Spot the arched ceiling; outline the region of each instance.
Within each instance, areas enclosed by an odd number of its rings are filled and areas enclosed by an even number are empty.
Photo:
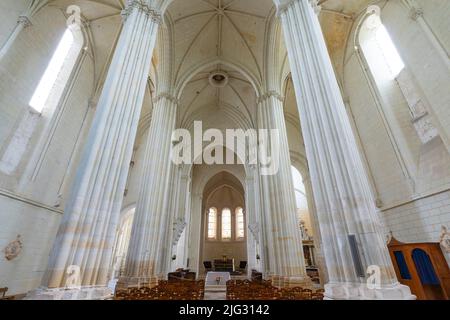
[[[244,195],[244,189],[240,181],[232,174],[226,171],[222,171],[211,178],[205,186],[203,194],[205,199],[209,197],[212,193],[216,191],[222,187],[224,187],[235,190],[242,195]]]
[[[81,15],[84,23],[88,26],[87,33],[86,45],[92,53],[95,63],[95,76],[96,82],[101,81],[108,69],[111,56],[120,32],[122,24],[121,13],[125,5],[125,0],[49,0],[47,5],[53,7],[60,9],[63,14],[67,15],[67,7],[75,5],[81,9]]]
[[[62,8],[66,8],[73,5],[80,6],[82,14],[87,21],[93,22],[107,18],[113,16],[118,16],[125,6],[125,0],[49,0],[47,5],[52,5],[57,6]]]
[[[241,0],[176,0],[169,6],[167,14],[171,18],[174,28],[175,64],[174,62],[175,78],[177,79],[194,65],[217,58],[244,66],[260,81],[263,75],[262,67],[263,65],[264,41],[266,21],[273,7],[273,0],[257,0],[257,6],[255,1]]]
[[[180,99],[179,124],[188,126],[190,121],[202,119],[206,113],[215,113],[211,121],[220,122],[222,127],[238,128],[243,122],[248,127],[254,126],[256,119],[256,108],[257,96],[254,86],[260,86],[266,76],[264,68],[265,51],[264,46],[267,42],[268,22],[277,13],[272,0],[173,0],[165,14],[172,28],[173,54],[172,66],[174,83],[184,89]],[[64,12],[69,5],[79,5],[84,20],[88,23],[90,36],[88,43],[94,54],[96,79],[100,81],[107,71],[109,60],[121,27],[121,11],[125,8],[126,0],[41,0],[51,6],[58,7]],[[321,0],[322,11],[320,19],[330,52],[337,71],[342,68],[346,44],[355,16],[359,15],[374,0]],[[210,73],[218,70],[226,72],[229,77],[228,85],[223,88],[214,88],[208,81]],[[281,40],[278,66],[281,77],[289,72],[284,45]],[[298,117],[296,110],[291,88],[287,87],[286,111],[293,117]],[[243,118],[238,126],[236,118]],[[161,56],[154,59],[159,62]]]
[[[264,56],[264,48],[267,22],[274,9],[272,0],[258,0],[256,6],[254,1],[242,0],[175,0],[168,8],[167,15],[173,27],[173,39],[174,51],[173,74],[176,84],[184,80],[186,74],[192,77],[188,83],[183,86],[184,90],[180,100],[180,114],[179,123],[188,127],[193,120],[203,120],[203,114],[213,112],[220,113],[222,108],[231,108],[245,118],[247,122],[254,123],[255,119],[257,96],[255,88],[260,86],[263,78]],[[229,78],[228,84],[222,88],[218,88],[211,85],[209,79],[211,73],[217,71],[225,72]],[[234,122],[232,118],[226,116],[219,122],[230,125]],[[194,113],[197,118],[192,119]]]
[[[187,127],[191,126],[193,121],[202,119],[204,122],[207,117],[213,116],[213,118],[205,124],[205,128],[218,128],[224,125],[224,120],[228,119],[235,124],[230,126],[223,128],[249,128],[254,127],[254,119],[252,115],[256,114],[256,94],[254,89],[247,79],[244,78],[241,73],[222,64],[218,64],[205,69],[194,76],[184,89],[180,102],[179,119],[182,127]],[[228,83],[224,88],[219,88],[212,86],[209,80],[210,74],[218,70],[224,72],[229,76]],[[233,120],[233,115],[238,118]]]
[[[174,25],[175,60],[174,65],[175,78],[179,78],[183,72],[189,72],[191,67],[216,58],[234,63],[238,66],[245,67],[254,77],[255,81],[262,81],[264,74],[263,66],[265,37],[267,32],[267,20],[275,11],[273,0],[173,0],[168,8],[167,13]],[[83,19],[89,23],[92,35],[91,44],[98,55],[97,59],[100,65],[107,60],[109,52],[121,25],[121,12],[126,6],[126,0],[30,0],[29,3],[38,2],[46,3],[50,6],[58,7],[64,12],[68,6],[75,5],[80,6]],[[329,48],[332,54],[342,49],[353,17],[361,13],[373,0],[322,0],[318,2],[322,7],[321,21]]]
[[[363,12],[364,12],[370,3],[381,2],[376,0],[323,0],[318,3],[323,7],[320,16],[320,21],[327,44],[328,49],[335,68],[338,74],[342,74],[346,46],[355,18]]]
[[[246,117],[247,122],[254,124],[256,120],[257,93],[254,88],[261,88],[265,82],[267,57],[266,48],[270,22],[277,13],[273,0],[174,0],[169,6],[166,14],[172,29],[173,57],[172,63],[173,81],[179,89],[183,88],[180,101],[179,124],[186,127],[196,120],[202,120],[207,113],[220,112],[221,108],[234,108]],[[368,4],[370,0],[323,0],[319,2],[323,9],[320,19],[323,26],[328,46],[336,68],[341,68],[343,64],[344,49],[352,24],[354,15],[358,15]],[[210,74],[215,71],[225,71],[230,77],[229,84],[222,88],[215,88],[208,81]],[[279,77],[283,77],[289,71],[284,44],[280,41],[277,65]],[[222,118],[221,125],[233,127],[234,120],[226,116]],[[296,111],[292,110],[291,114],[298,117]]]

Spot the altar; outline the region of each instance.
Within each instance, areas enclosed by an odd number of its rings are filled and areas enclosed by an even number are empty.
[[[227,285],[226,287],[227,282],[231,280],[231,274],[228,272],[208,272],[206,277],[205,284],[205,291],[226,291],[227,289]]]

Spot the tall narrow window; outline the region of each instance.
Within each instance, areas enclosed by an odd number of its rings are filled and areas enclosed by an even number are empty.
[[[404,63],[399,54],[387,30],[383,24],[380,17],[380,8],[373,6],[367,10],[371,13],[366,19],[363,25],[360,37],[365,38],[360,42],[366,47],[365,51],[370,50],[371,52],[369,59],[378,60],[377,67],[381,68],[383,72],[390,73],[386,75],[386,77],[392,79],[396,78],[405,67]]]
[[[217,209],[215,208],[211,208],[209,209],[208,218],[208,239],[216,239],[217,237]]]
[[[29,142],[39,134],[46,134],[50,137],[51,126],[47,128],[47,133],[43,132],[36,132],[39,122],[44,123],[52,117],[63,95],[84,43],[83,36],[80,28],[76,25],[72,25],[65,29],[64,33],[56,49],[29,102],[29,112],[24,113],[22,117],[18,123],[18,127],[13,134],[4,152],[0,156],[0,171],[6,174],[13,174],[23,160],[25,153],[32,148],[40,148],[43,147]],[[39,117],[42,113],[43,117]]]
[[[232,237],[232,223],[231,218],[232,220],[231,214],[231,210],[226,208],[227,209],[223,209],[222,214],[222,239],[225,240],[230,240]]]
[[[377,29],[375,38],[380,46],[386,61],[390,69],[392,76],[395,77],[403,70],[405,66],[403,61],[400,56],[390,36],[384,25],[380,23]]]
[[[57,81],[59,75],[74,43],[74,37],[72,31],[68,28],[65,32],[51,60],[35,91],[33,96],[28,104],[37,112],[42,113],[45,105]]]
[[[243,209],[239,207],[239,208],[236,209],[236,238],[239,239],[244,239],[245,237],[245,221]]]

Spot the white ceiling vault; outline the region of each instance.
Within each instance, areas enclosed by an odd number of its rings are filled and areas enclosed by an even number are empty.
[[[257,6],[255,1],[241,0],[176,0],[169,6],[167,14],[173,22],[175,34],[174,42],[176,55],[175,60],[175,77],[177,78],[191,66],[201,62],[219,58],[225,61],[232,61],[239,65],[244,66],[250,71],[256,80],[261,81],[263,73],[262,69],[264,48],[264,39],[267,19],[273,7],[273,0],[257,0]]]
[[[234,118],[239,118],[249,127],[255,127],[256,118],[257,96],[274,87],[278,91],[282,91],[283,83],[289,72],[286,49],[283,40],[271,41],[273,24],[277,24],[276,11],[273,0],[174,0],[167,9],[166,16],[170,30],[173,51],[171,60],[172,82],[176,88],[175,93],[180,98],[179,125],[190,129],[194,120],[204,120],[206,127],[216,127],[220,124],[232,128],[243,125]],[[322,5],[321,24],[327,28],[324,32],[337,69],[342,65],[341,60],[354,15],[361,13],[371,0],[323,0],[318,3]],[[221,89],[211,85],[209,79],[214,71],[222,71],[229,75],[229,83]],[[285,108],[294,118],[298,117],[295,99],[287,99],[290,103]],[[274,60],[268,61],[270,46],[276,46],[278,51],[274,56]],[[271,86],[268,78],[278,77],[279,85]],[[293,94],[292,90],[280,93]],[[281,30],[276,37],[282,38]],[[270,62],[276,65],[270,67]]]
[[[181,91],[180,100],[179,122],[182,127],[191,127],[193,120],[201,120],[205,117],[211,117],[209,113],[214,112],[218,116],[211,119],[205,125],[211,127],[218,127],[217,121],[222,124],[228,122],[231,128],[243,125],[247,128],[254,127],[257,94],[255,89],[261,86],[264,75],[264,50],[267,24],[268,20],[275,11],[272,0],[257,0],[257,6],[255,1],[241,0],[174,0],[168,8],[166,15],[173,29],[173,78],[177,88]],[[215,87],[210,82],[210,75],[215,72],[221,72],[226,74],[229,82],[223,87]]]
[[[170,81],[179,93],[180,104],[178,126],[191,127],[194,120],[208,119],[206,126],[239,127],[249,128],[255,127],[257,96],[266,90],[268,74],[274,75],[267,68],[268,45],[276,15],[276,11],[273,0],[173,0],[166,11],[164,28],[168,29],[169,36],[159,38],[170,39],[171,53],[170,68],[172,72]],[[127,0],[40,0],[50,6],[59,7],[63,12],[70,5],[78,5],[87,24],[89,36],[87,43],[94,57],[97,85],[99,89],[104,78],[121,28],[121,12],[125,7]],[[372,0],[321,0],[322,11],[320,19],[331,55],[336,68],[342,68],[344,52],[354,17],[362,12]],[[283,82],[289,72],[289,68],[281,32],[277,30],[280,39],[277,45],[278,54],[276,60],[277,77]],[[211,73],[221,70],[228,76],[228,84],[222,88],[212,86],[209,80]],[[296,110],[295,99],[286,97],[286,112],[291,115],[291,121],[298,116]],[[158,47],[155,51],[154,63],[157,67],[163,58],[159,54],[162,44],[158,43]],[[153,70],[150,77],[154,85],[158,80],[158,72]],[[282,94],[293,95],[292,87],[284,86]]]

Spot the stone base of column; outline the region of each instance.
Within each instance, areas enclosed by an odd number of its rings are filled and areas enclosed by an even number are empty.
[[[157,276],[152,276],[148,277],[121,277],[117,283],[116,287],[116,291],[121,290],[126,290],[132,288],[152,288],[158,286],[159,280],[161,280],[161,278]]]
[[[113,291],[109,288],[105,286],[87,286],[83,287],[74,289],[60,288],[48,289],[50,288],[39,288],[28,293],[26,297],[22,300],[55,300],[53,301],[62,300],[107,300],[113,298]]]
[[[412,294],[409,287],[399,283],[391,285],[385,285],[378,288],[370,289],[366,284],[356,283],[329,283],[325,285],[325,300],[416,300],[416,296]]]
[[[300,276],[294,277],[296,276],[271,276],[270,279],[272,281],[272,285],[275,287],[282,288],[288,288],[299,287],[307,289],[313,288],[314,284],[311,279],[307,276],[304,277]]]

